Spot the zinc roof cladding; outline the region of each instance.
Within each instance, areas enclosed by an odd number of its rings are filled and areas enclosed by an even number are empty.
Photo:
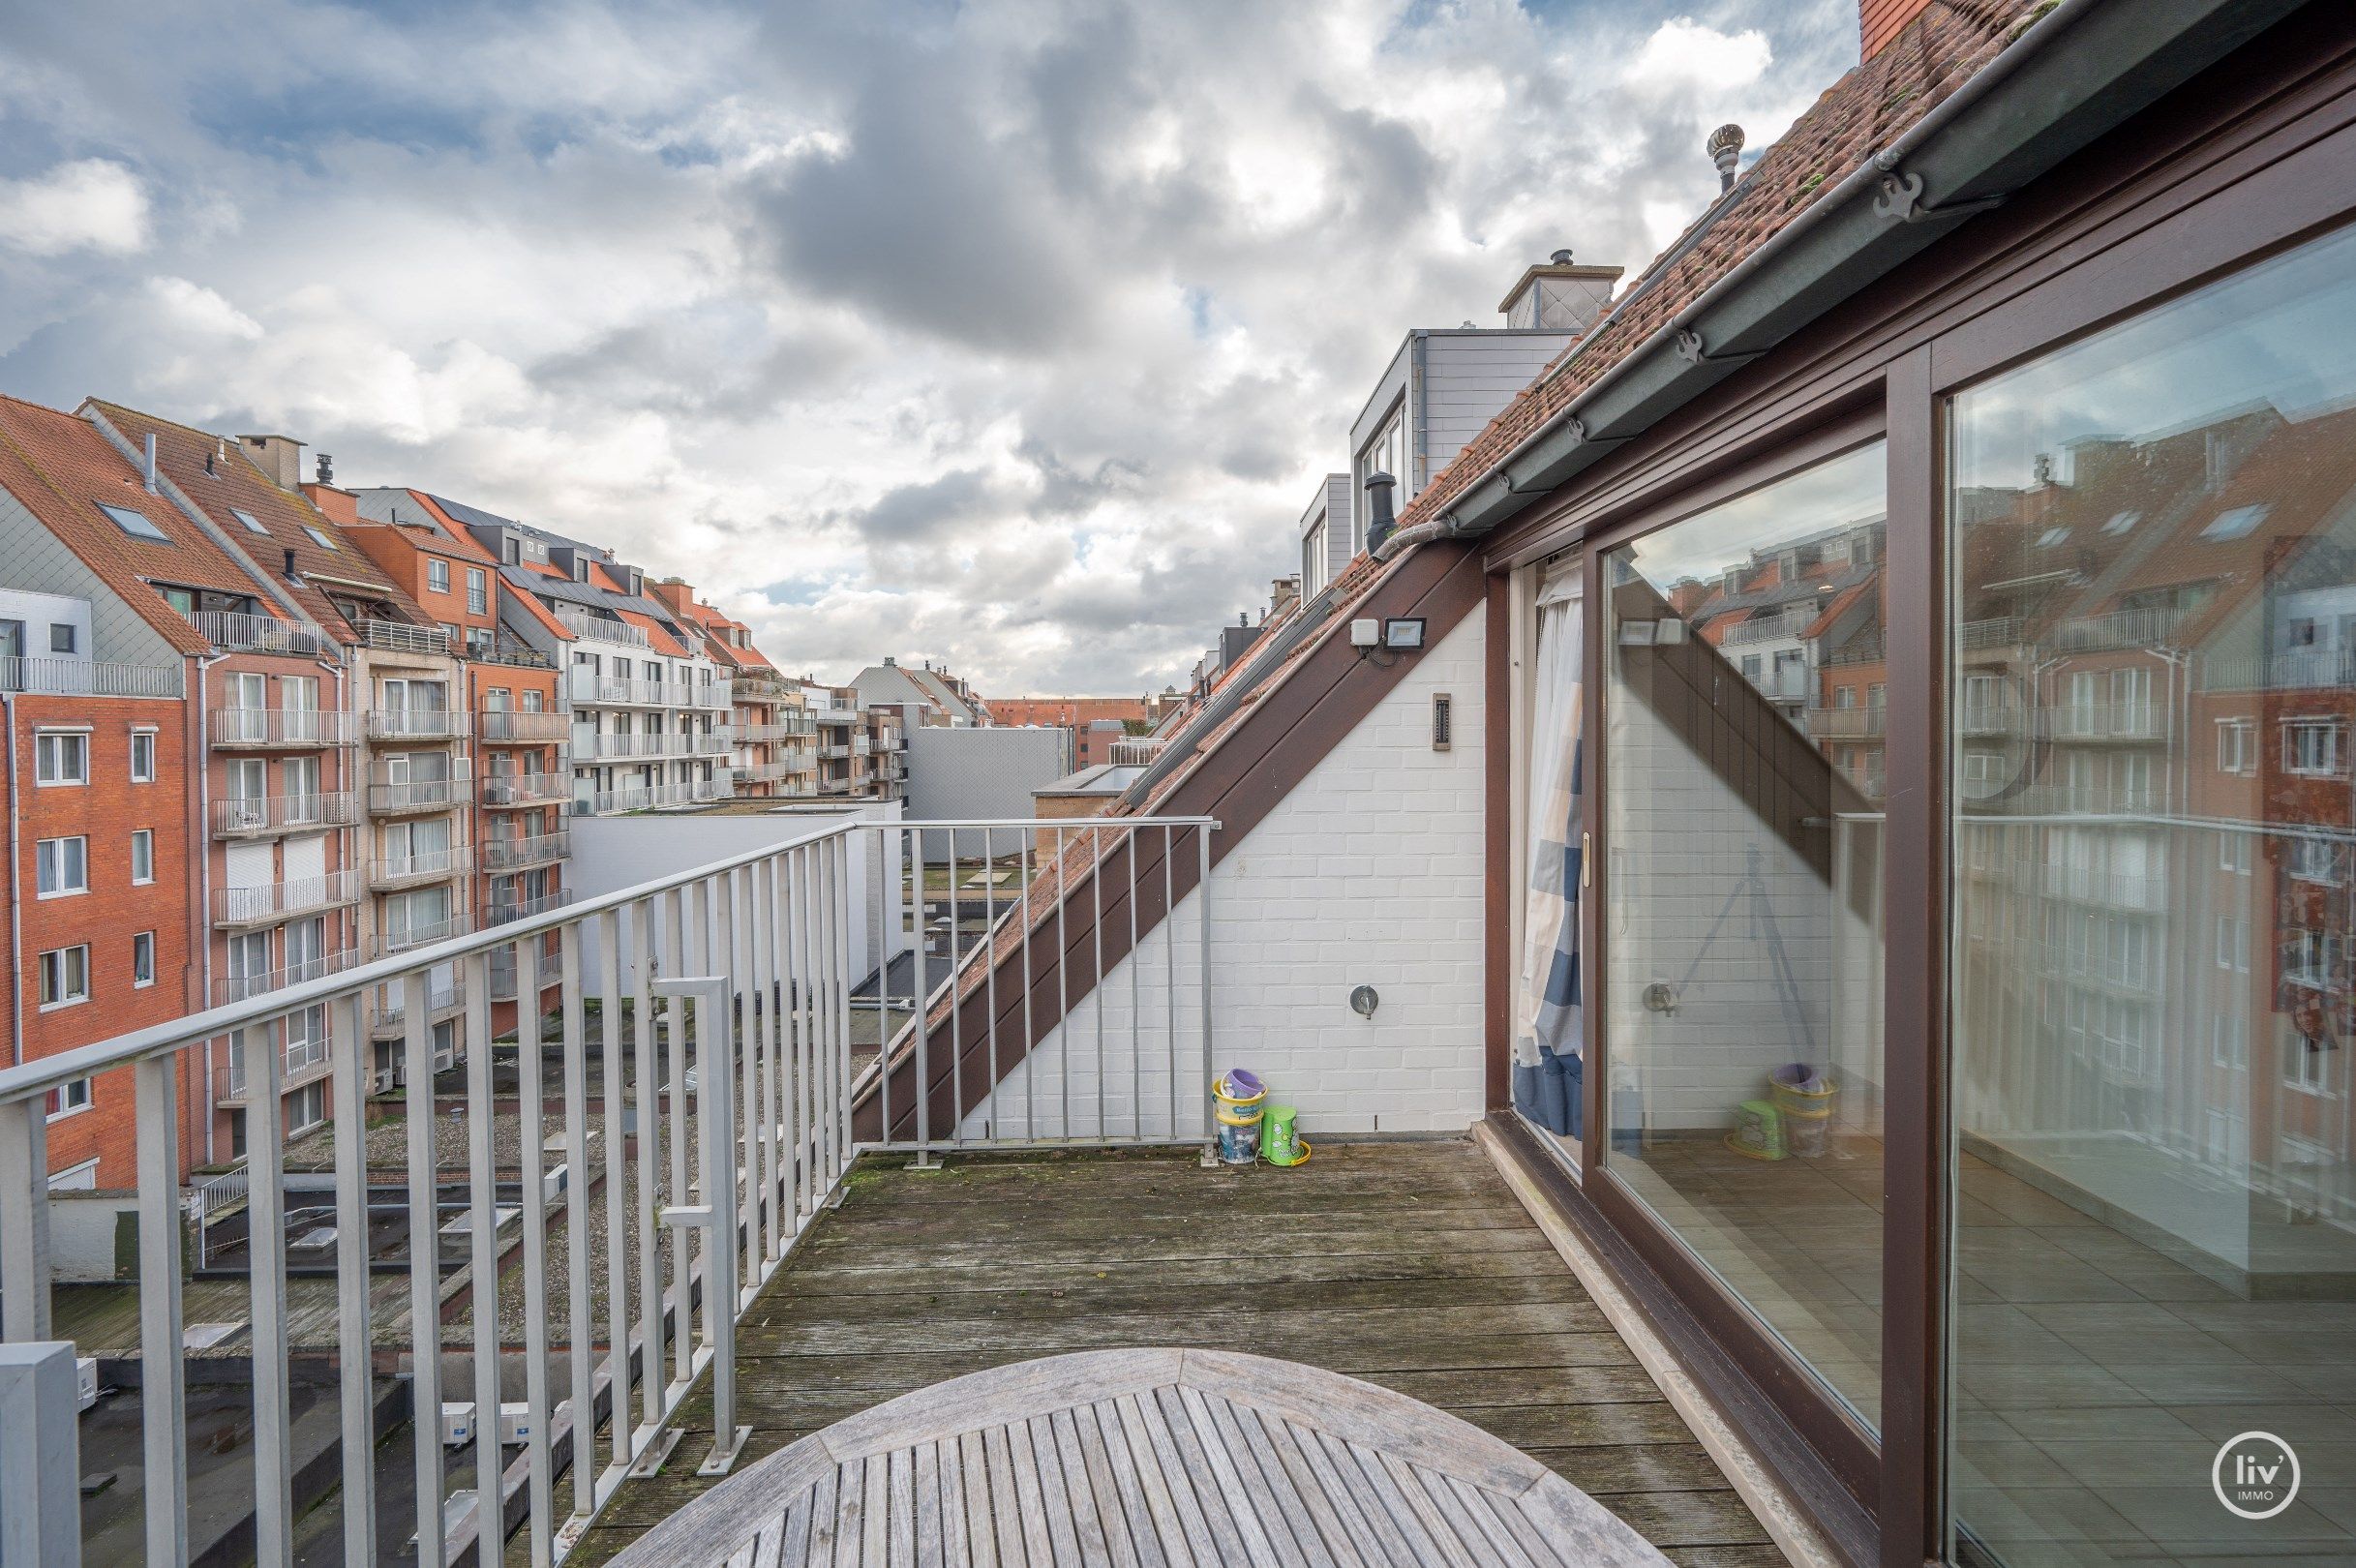
[[[1745,172],[1703,233],[1681,252],[1686,235],[1641,273],[1622,297],[1618,314],[1575,343],[1512,402],[1416,497],[1400,521],[1405,528],[1433,519],[1742,261],[1916,122],[2003,49],[2016,22],[2036,8],[2025,0],[1933,0],[1896,41],[1836,81]]]
[[[146,495],[136,471],[91,424],[72,414],[0,395],[0,485],[178,651],[195,655],[210,651],[211,644],[149,586],[151,577],[185,586],[261,597],[260,586],[163,497]],[[131,507],[170,536],[170,545],[127,536],[95,509],[101,503]]]
[[[150,433],[157,437],[159,469],[221,529],[233,532],[242,547],[271,552],[255,565],[287,591],[312,619],[334,634],[350,634],[348,623],[308,575],[313,573],[360,588],[390,605],[397,618],[427,625],[432,619],[323,514],[268,479],[236,441],[95,398],[87,404],[136,448]],[[251,513],[268,529],[267,547],[229,513],[235,507]],[[297,576],[289,582],[280,569],[290,552]],[[333,548],[318,544],[307,529],[336,542]]]
[[[445,503],[427,493],[410,489],[405,493],[413,500],[422,517],[422,526],[436,535],[438,547],[448,553],[462,557],[476,564],[497,565],[497,558],[474,538],[466,526],[449,513]],[[399,518],[396,527],[410,528],[408,519]]]

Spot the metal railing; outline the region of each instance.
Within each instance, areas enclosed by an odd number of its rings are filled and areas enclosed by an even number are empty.
[[[574,896],[570,890],[561,890],[529,899],[518,901],[502,901],[495,897],[485,916],[485,925],[506,924],[568,905]]]
[[[2145,607],[2062,620],[2052,629],[2050,647],[2064,652],[2115,650],[2121,648],[2163,646],[2173,637],[2184,613],[2173,607]]]
[[[356,626],[363,647],[375,649],[429,655],[451,655],[456,649],[456,641],[448,631],[438,626],[428,626],[378,619],[361,619]]]
[[[452,759],[447,776],[434,778],[413,778],[398,781],[387,780],[382,766],[373,770],[373,779],[368,789],[368,809],[372,814],[386,815],[445,809],[468,801],[471,787],[471,768],[467,758]]]
[[[444,880],[466,874],[471,867],[470,853],[464,845],[444,849],[406,854],[379,854],[373,862],[369,874],[370,886],[379,889],[406,883],[418,883]]]
[[[347,826],[355,820],[353,793],[346,791],[291,796],[246,798],[235,797],[212,801],[212,830],[215,837],[259,836],[315,828]]]
[[[733,777],[721,776],[713,779],[649,785],[636,785],[593,794],[575,802],[575,814],[595,815],[698,804],[729,799],[733,791]]]
[[[338,709],[221,708],[207,714],[207,735],[213,746],[225,749],[285,747],[311,749],[352,744],[354,735],[353,714]]]
[[[437,946],[468,935],[473,928],[470,915],[465,910],[456,910],[437,920],[386,925],[380,930],[379,943],[386,954],[407,952]]]
[[[264,615],[219,611],[196,611],[190,617],[197,631],[222,650],[277,653],[310,657],[335,654],[336,645],[325,629],[309,622],[290,621]]]
[[[595,616],[565,605],[558,605],[554,612],[558,620],[576,637],[592,639],[638,648],[651,648],[650,637],[644,629],[616,618]]]
[[[468,712],[458,709],[417,708],[374,709],[368,712],[366,728],[370,739],[380,741],[440,741],[461,739],[468,733]]]
[[[519,807],[564,801],[571,797],[572,779],[569,772],[529,772],[523,773],[492,774],[483,781],[483,802],[488,807]]]
[[[287,1084],[273,1024],[324,1011],[330,1044],[332,1148],[334,1309],[315,1330],[289,1312],[285,1134],[276,1116],[249,1117],[246,1265],[252,1378],[251,1515],[255,1560],[283,1565],[293,1557],[297,1451],[291,1386],[308,1362],[339,1377],[341,1559],[365,1564],[399,1545],[378,1512],[386,1493],[425,1525],[414,1550],[421,1568],[498,1549],[475,1533],[525,1513],[532,1560],[548,1563],[588,1526],[632,1470],[658,1466],[678,1435],[665,1426],[692,1390],[709,1386],[717,1435],[704,1472],[725,1472],[744,1443],[735,1377],[736,1323],[870,1148],[936,1153],[1003,1144],[1200,1144],[1210,1131],[1209,820],[836,825],[726,860],[205,1012],[0,1071],[0,1334],[13,1342],[52,1337],[45,1097],[58,1084],[127,1068],[134,1080],[143,1445],[140,1486],[147,1561],[184,1561],[190,1502],[176,1078],[193,1046],[234,1039],[247,1094],[268,1104]],[[431,1423],[446,1400],[444,1301],[470,1335],[475,1473],[487,1479],[483,1508],[450,1510],[449,1462],[437,1432],[379,1447],[370,1344],[410,1366],[409,1407]],[[951,905],[940,962],[916,946],[914,987],[882,999],[884,1058],[862,1068],[854,1053],[854,984],[910,944],[902,913],[912,893],[925,910]],[[385,986],[401,992],[402,1152],[370,1172],[375,1000]],[[494,1077],[492,995],[498,971],[549,977],[553,1009],[527,1010],[511,1085]],[[442,1107],[431,1093],[437,1045],[464,1059],[464,1161],[438,1153]],[[528,1433],[512,1489],[500,1491],[502,1369],[521,1361]],[[501,1212],[520,1210],[520,1329],[500,1323]],[[532,1157],[521,1183],[498,1169],[498,1148],[548,1149],[559,1123],[561,1177]],[[437,1040],[432,1003],[464,998],[452,1039]],[[428,1237],[468,1235],[462,1280]],[[384,1268],[408,1272],[405,1305],[374,1286]],[[1139,906],[1170,913],[1141,948]],[[12,1507],[39,1476],[0,1477]],[[1106,971],[1123,932],[1130,959]],[[396,1190],[408,1216],[385,1214]]]
[[[15,655],[0,657],[0,690],[42,695],[71,695],[176,698],[184,694],[184,671],[180,665],[146,665],[84,659]]]
[[[307,982],[313,982],[344,972],[356,965],[360,957],[357,949],[345,949],[289,964],[274,970],[216,977],[212,983],[211,996],[215,1008],[232,1007]]]
[[[1812,736],[1833,739],[1881,738],[1885,733],[1887,712],[1885,708],[1868,706],[1863,708],[1811,707],[1806,711],[1806,730]]]
[[[692,750],[701,755],[724,755],[735,749],[735,739],[726,727],[721,727],[710,733],[694,736]]]
[[[213,919],[216,925],[230,926],[268,923],[357,902],[361,887],[356,871],[341,870],[319,876],[253,887],[215,889],[213,900]]]
[[[570,715],[560,711],[529,711],[503,709],[479,711],[475,718],[475,734],[481,741],[502,743],[559,743],[568,740],[571,733]]]
[[[377,1039],[397,1037],[406,1023],[409,999],[418,993],[403,981],[375,986],[369,996],[370,1034]],[[467,1000],[466,979],[455,966],[444,966],[426,972],[422,1000],[429,1023],[438,1020]]]
[[[1167,743],[1167,737],[1151,737],[1147,738],[1132,738],[1113,740],[1108,748],[1107,762],[1115,766],[1150,766],[1157,761]]]
[[[558,830],[529,836],[508,837],[494,836],[483,840],[481,861],[484,871],[498,872],[543,864],[565,858],[569,853],[570,843],[568,830]]]
[[[1817,618],[1819,611],[1813,605],[1800,610],[1786,610],[1753,617],[1727,628],[1720,646],[1734,646],[1797,638]]]

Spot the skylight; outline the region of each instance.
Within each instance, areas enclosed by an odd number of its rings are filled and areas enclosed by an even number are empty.
[[[2220,514],[2201,531],[2201,538],[2220,541],[2238,539],[2247,536],[2265,519],[2271,507],[2265,502],[2229,509]]]
[[[2069,538],[2070,530],[2068,527],[2056,527],[2045,529],[2037,542],[2039,548],[2048,548],[2059,545]]]
[[[318,529],[308,525],[303,525],[303,530],[311,540],[322,548],[332,551],[338,548],[332,540]]]
[[[148,518],[134,509],[103,504],[99,506],[128,536],[170,544],[170,537]]]
[[[2131,530],[2141,519],[2141,512],[2134,510],[2125,510],[2117,513],[2101,526],[2101,532],[2111,535],[2122,535]]]
[[[239,508],[230,508],[232,516],[250,532],[266,535],[269,530],[256,516],[249,511]]]

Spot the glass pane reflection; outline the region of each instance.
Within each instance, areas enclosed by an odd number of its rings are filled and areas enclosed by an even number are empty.
[[[2348,1561],[2356,1435],[2356,1193],[2349,1166],[2348,1060],[2356,994],[2356,243],[2335,236],[2179,301],[1960,396],[1953,404],[1951,727],[1956,799],[1952,920],[1955,1207],[1950,1491],[1959,1562]],[[2258,1428],[2297,1448],[2310,1491],[2279,1518],[2237,1520],[2211,1492],[2211,1464],[2222,1440]]]

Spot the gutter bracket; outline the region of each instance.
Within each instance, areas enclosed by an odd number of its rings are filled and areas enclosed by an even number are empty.
[[[1713,353],[1707,348],[1698,331],[1688,328],[1677,331],[1675,341],[1675,347],[1678,357],[1693,365],[1717,365],[1741,366],[1763,357],[1768,351],[1765,349],[1734,353]]]
[[[1878,217],[1908,224],[1967,217],[1997,207],[2007,199],[2004,193],[1947,203],[1924,204],[1921,199],[1926,184],[1920,173],[1891,167],[1883,173],[1873,207]]]

